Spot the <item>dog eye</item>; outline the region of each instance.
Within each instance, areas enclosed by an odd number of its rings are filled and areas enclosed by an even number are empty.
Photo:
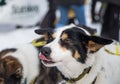
[[[54,40],[54,38],[50,37],[49,38],[47,41],[47,43],[48,43]]]
[[[66,43],[72,43],[72,40],[68,38],[63,41]]]
[[[49,40],[53,40],[53,38],[51,37],[49,37]]]

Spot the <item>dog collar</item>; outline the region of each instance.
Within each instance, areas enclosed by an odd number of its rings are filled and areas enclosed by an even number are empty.
[[[81,74],[76,78],[70,79],[69,78],[68,83],[73,83],[79,80],[84,77],[88,72],[89,74],[89,72],[91,69],[91,67],[89,67],[83,70],[85,71],[81,72],[83,73]]]
[[[34,39],[32,42],[32,44],[36,47],[44,46],[46,43],[46,41],[38,41],[38,39]]]

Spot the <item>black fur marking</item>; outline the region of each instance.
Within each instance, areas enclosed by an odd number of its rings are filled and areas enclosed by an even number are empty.
[[[42,35],[46,33],[52,33],[53,31],[53,29],[49,28],[42,28],[44,29],[39,29],[35,30],[35,33]]]
[[[14,52],[18,49],[14,48],[10,48],[8,49],[2,50],[0,53],[0,57],[1,57],[10,52]]]
[[[61,35],[61,37],[63,33],[64,35],[64,33],[68,35],[68,39],[72,40],[71,41],[71,44],[65,42],[61,40],[60,41],[60,45],[67,48],[67,49],[71,50],[71,51],[73,54],[74,56],[76,49],[80,55],[80,58],[76,59],[82,63],[85,63],[85,61],[87,57],[87,48],[86,48],[84,43],[83,45],[81,34],[86,34],[84,31],[77,28],[70,28],[72,29],[68,29],[64,31],[63,32]]]
[[[99,44],[103,44],[104,45],[109,44],[113,42],[113,40],[101,37],[96,36],[92,36],[90,37],[89,38],[89,39]]]
[[[10,77],[9,78],[2,74],[0,74],[0,78],[4,78],[4,82],[3,80],[4,84],[20,84],[21,78],[15,78],[17,77],[13,75]]]
[[[57,84],[59,79],[61,79],[60,73],[57,69],[56,67],[50,67],[52,68],[48,67],[45,67],[43,64],[41,64],[40,68],[41,66],[40,71],[41,69],[39,79],[39,84],[49,84],[47,83],[52,84]]]

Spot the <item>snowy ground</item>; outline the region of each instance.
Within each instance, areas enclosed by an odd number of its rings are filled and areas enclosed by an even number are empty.
[[[14,30],[7,32],[0,33],[0,50],[1,50],[5,48],[10,48],[10,47],[24,43],[28,43],[35,39],[36,38],[42,37],[39,35],[35,34],[34,30],[39,28],[28,28],[30,29],[27,28],[25,29],[20,29]]]

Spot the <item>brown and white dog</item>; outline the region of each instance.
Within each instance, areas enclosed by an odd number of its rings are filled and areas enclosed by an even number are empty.
[[[107,52],[106,53],[105,47],[113,48],[114,45],[112,44],[113,42],[112,40],[106,39],[98,36],[94,36],[90,34],[87,30],[81,27],[71,24],[62,28],[60,28],[54,31],[51,35],[45,37],[50,37],[48,38],[51,42],[45,45],[41,50],[39,57],[42,61],[43,64],[48,67],[52,67],[56,66],[58,70],[59,70],[66,80],[68,80],[67,83],[84,84],[107,84],[120,84],[120,66],[119,68],[120,62],[120,58],[118,55],[114,54],[114,55]],[[39,30],[35,31],[39,34],[41,34],[41,30]]]
[[[0,52],[0,84],[24,84],[26,82],[27,82],[26,84],[28,84],[32,82],[32,80],[33,80],[39,75],[40,69],[40,61],[38,59],[38,52],[37,48],[36,48],[31,44],[27,44],[23,45],[23,44],[21,45],[17,45],[17,47],[13,48],[6,49]]]
[[[11,48],[5,49],[0,52],[0,84],[35,84],[33,83],[42,84],[47,84],[46,81],[52,84],[57,84],[57,78],[59,74],[55,72],[57,71],[55,67],[51,68],[46,68],[48,67],[43,66],[38,58],[38,55],[40,50],[44,43],[40,44],[42,45],[39,44],[39,46],[36,46],[32,43],[22,43],[24,44],[17,45]],[[44,36],[43,38],[41,35],[41,38],[36,40],[36,42],[45,42]]]

